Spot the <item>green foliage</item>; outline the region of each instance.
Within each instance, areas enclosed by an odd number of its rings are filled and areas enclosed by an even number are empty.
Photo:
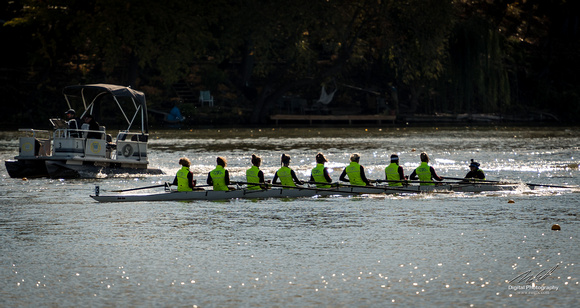
[[[224,84],[240,97],[251,88],[257,95],[246,95],[246,102],[254,106],[253,120],[261,120],[282,95],[290,92],[309,97],[311,92],[319,93],[320,85],[334,80],[361,88],[371,88],[390,96],[391,84],[397,87],[402,104],[410,106],[410,112],[507,112],[524,109],[531,110],[549,107],[551,98],[556,97],[560,109],[578,112],[579,82],[575,76],[578,69],[578,31],[570,27],[579,16],[576,4],[564,0],[545,2],[528,1],[370,0],[294,0],[291,5],[281,0],[213,1],[97,0],[11,1],[2,16],[8,20],[2,27],[32,36],[31,42],[20,46],[28,61],[18,65],[29,68],[28,79],[45,90],[59,91],[63,84],[82,82],[109,82],[148,88],[166,89],[179,80],[195,80],[197,87],[215,90]]]

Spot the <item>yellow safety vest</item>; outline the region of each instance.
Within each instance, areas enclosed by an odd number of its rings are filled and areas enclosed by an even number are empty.
[[[317,164],[317,166],[316,167],[312,169],[311,173],[313,178],[315,182],[322,182],[326,183],[328,181],[327,180],[324,175],[324,164]],[[328,184],[316,184],[316,187],[321,188],[329,188],[332,186]]]
[[[210,172],[210,175],[212,179],[214,192],[215,191],[225,191],[229,190],[229,189],[225,183],[225,170],[223,166],[219,165],[217,165],[215,169]]]
[[[181,169],[177,171],[176,178],[177,176],[177,181],[178,191],[192,191],[192,189],[189,185],[189,178],[188,180],[189,169],[188,167],[182,166],[182,168]]]
[[[260,183],[260,180],[258,174],[260,171],[258,167],[256,166],[252,166],[251,168],[246,171],[246,181],[250,183]],[[252,190],[260,190],[261,188],[260,186],[256,185],[249,185],[248,184],[247,189]]]
[[[287,186],[291,186],[296,187],[296,185],[292,177],[291,172],[292,171],[289,167],[283,166],[278,170],[276,174],[280,179],[282,185]]]
[[[402,186],[402,184],[399,173],[398,172],[399,165],[396,163],[390,163],[385,169],[386,179],[389,181],[396,181],[394,182],[389,182],[389,186]]]
[[[432,183],[420,183],[420,185],[427,186],[433,186],[436,184],[432,182],[432,178],[430,167],[427,162],[422,162],[420,166],[419,167],[415,169],[415,172],[419,178],[420,181],[425,182],[430,182]]]
[[[360,170],[361,167],[359,163],[355,162],[351,162],[345,169],[349,179],[350,184],[353,185],[362,186],[366,186],[366,184],[362,179],[361,175]]]

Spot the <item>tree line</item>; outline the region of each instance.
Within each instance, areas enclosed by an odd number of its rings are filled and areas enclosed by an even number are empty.
[[[1,115],[3,124],[27,121],[62,108],[59,89],[68,84],[105,82],[126,85],[144,91],[154,107],[174,96],[172,85],[181,81],[224,97],[235,105],[248,107],[246,113],[239,112],[241,123],[261,123],[281,98],[290,94],[301,96],[314,89],[348,86],[386,99],[389,111],[397,114],[432,113],[487,113],[512,114],[549,113],[563,121],[573,121],[580,113],[580,81],[576,73],[580,68],[580,6],[577,1],[555,0],[314,0],[214,0],[210,1],[156,0],[23,0],[0,3],[0,36],[9,48],[0,61],[3,103],[9,112]],[[354,98],[340,102],[346,105],[355,102]]]

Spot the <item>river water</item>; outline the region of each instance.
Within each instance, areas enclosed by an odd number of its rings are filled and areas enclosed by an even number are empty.
[[[441,176],[464,177],[470,158],[479,161],[489,180],[558,185],[580,185],[579,160],[580,130],[573,127],[545,128],[471,127],[451,128],[342,128],[173,130],[151,132],[150,165],[164,169],[166,176],[98,178],[93,180],[9,179],[3,163],[0,167],[0,307],[321,307],[382,307],[386,305],[492,307],[502,306],[577,307],[580,296],[580,247],[579,190],[538,186],[535,190],[470,194],[385,195],[263,200],[235,200],[218,202],[98,203],[89,198],[98,184],[103,195],[115,190],[149,186],[173,180],[180,156],[189,156],[196,179],[203,184],[218,155],[226,157],[232,180],[243,180],[252,152],[262,156],[266,178],[271,180],[283,152],[292,156],[291,167],[306,181],[318,150],[326,154],[333,179],[337,180],[351,153],[360,152],[369,179],[382,179],[391,152],[399,153],[406,175],[419,165],[419,155],[423,150],[430,155],[432,164]],[[2,161],[17,155],[17,132],[0,132],[0,157]],[[561,231],[551,231],[553,224],[561,225]]]

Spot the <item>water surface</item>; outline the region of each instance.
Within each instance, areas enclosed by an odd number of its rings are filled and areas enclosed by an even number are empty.
[[[88,197],[98,184],[103,192],[153,185],[172,180],[181,156],[190,157],[197,182],[203,183],[218,156],[225,156],[233,179],[242,181],[252,153],[261,154],[266,178],[272,178],[283,152],[292,156],[291,167],[305,180],[319,150],[328,157],[333,179],[337,180],[351,153],[360,152],[369,179],[382,179],[391,152],[398,153],[407,175],[419,164],[419,152],[426,151],[441,176],[463,177],[470,158],[480,162],[489,180],[558,185],[579,185],[578,154],[580,139],[577,128],[437,128],[405,129],[353,128],[180,130],[151,132],[150,157],[152,166],[162,168],[167,175],[143,177],[105,177],[93,180],[11,179],[0,165],[0,307],[74,306],[273,307],[355,306],[360,307],[381,307],[392,303],[407,306],[576,306],[579,293],[580,221],[578,216],[579,190],[542,187],[532,190],[470,194],[384,195],[322,198],[142,203],[97,203]],[[1,132],[0,137],[0,159],[5,160],[17,155],[16,132]],[[551,276],[507,283],[527,271],[531,276],[552,269]],[[560,224],[562,231],[551,231],[552,224]]]

